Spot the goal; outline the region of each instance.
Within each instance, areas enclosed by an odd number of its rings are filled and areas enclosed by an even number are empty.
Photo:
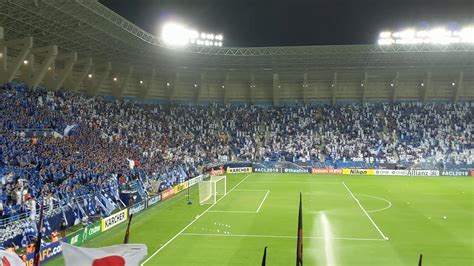
[[[226,175],[222,176],[210,176],[209,178],[199,182],[199,198],[200,204],[214,204],[217,200],[225,195],[227,191],[226,186]]]

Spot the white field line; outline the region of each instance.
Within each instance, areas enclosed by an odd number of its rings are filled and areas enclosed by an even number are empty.
[[[354,195],[345,183],[345,182],[342,183],[346,189],[359,206],[364,213],[368,218],[373,225],[385,241],[390,239],[386,236],[384,234],[364,208],[359,201]]]
[[[202,236],[223,237],[232,237],[253,238],[277,238],[290,239],[294,239],[298,238],[296,236],[280,235],[263,235],[241,234],[210,234],[202,233],[204,234],[198,233],[183,233],[180,235],[185,236]],[[334,240],[339,240],[360,241],[384,241],[383,239],[375,238],[359,238],[339,237],[334,237],[329,239]],[[309,239],[326,239],[326,237],[314,236],[305,236],[302,238]]]
[[[240,192],[238,191],[247,192],[266,192],[269,190],[245,190],[237,189],[239,190],[235,190],[233,191]],[[248,182],[246,183],[251,183],[249,182]]]
[[[330,223],[325,213],[326,212],[322,212],[320,216],[321,220],[321,223],[324,236],[324,244],[326,261],[326,265],[328,266],[332,266],[336,265],[335,260],[333,249],[333,239],[331,227]]]
[[[380,200],[386,202],[388,205],[386,207],[373,210],[368,210],[367,212],[369,213],[382,211],[388,209],[392,207],[392,203],[389,201],[385,199],[378,197],[370,195],[362,194],[357,194],[355,195],[368,197]]]
[[[208,212],[211,213],[245,213],[254,214],[257,212],[253,211],[231,211],[233,210],[228,211],[222,210],[223,211],[217,210],[212,210]]]
[[[225,195],[219,199],[213,204],[199,215],[175,235],[164,244],[149,257],[142,263],[141,262],[141,266],[145,265],[148,261],[149,261],[157,254],[169,244],[180,235],[188,228],[193,224],[213,207],[221,200],[224,198],[249,177],[249,176],[253,174],[249,174],[244,178],[230,190],[228,191],[226,195]]]
[[[275,181],[250,181],[246,183],[252,184],[254,183],[259,184],[257,183],[266,184],[321,184],[336,185],[340,185],[340,183],[338,182],[331,182],[313,181],[279,181],[281,182]]]
[[[256,209],[256,213],[258,213],[263,205],[263,204],[265,201],[270,192],[270,190],[267,190],[267,191],[264,197],[257,210]]]

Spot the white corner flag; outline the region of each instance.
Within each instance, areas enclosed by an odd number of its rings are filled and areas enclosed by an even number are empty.
[[[85,248],[77,247],[61,241],[62,251],[66,266],[138,266],[141,261],[147,256],[147,247],[143,244],[124,244],[98,248]]]
[[[24,266],[24,262],[20,259],[18,255],[14,253],[5,251],[6,250],[0,250],[0,265],[7,266]]]

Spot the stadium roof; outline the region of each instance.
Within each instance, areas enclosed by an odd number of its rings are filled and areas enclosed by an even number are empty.
[[[214,47],[190,47],[183,49],[172,49],[165,47],[157,37],[146,32],[98,2],[90,0],[63,1],[49,0],[33,1],[27,0],[0,1],[0,25],[4,27],[6,39],[11,39],[34,36],[35,46],[55,44],[64,52],[77,52],[80,57],[91,57],[96,61],[117,63],[126,65],[131,64],[147,68],[152,66],[159,69],[186,68],[198,70],[256,70],[297,71],[315,69],[388,69],[392,72],[399,68],[423,68],[470,69],[474,67],[474,46],[466,44],[444,45],[396,45],[388,46],[366,45],[321,46],[244,48]]]

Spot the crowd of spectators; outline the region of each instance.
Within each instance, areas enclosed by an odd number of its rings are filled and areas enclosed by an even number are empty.
[[[471,103],[413,103],[285,107],[260,107],[256,106],[234,107],[214,104],[202,107],[182,106],[151,106],[128,100],[108,100],[102,97],[90,97],[80,94],[62,91],[53,92],[41,89],[31,90],[21,86],[14,87],[5,84],[0,90],[0,218],[37,209],[38,197],[44,197],[49,203],[106,192],[110,195],[118,193],[112,189],[138,179],[145,187],[149,179],[160,180],[162,190],[197,175],[201,166],[226,159],[261,161],[288,161],[300,163],[346,161],[378,163],[416,163],[430,160],[451,162],[457,164],[472,164],[474,156],[472,115],[474,107]],[[56,133],[32,137],[24,133],[33,130]]]

